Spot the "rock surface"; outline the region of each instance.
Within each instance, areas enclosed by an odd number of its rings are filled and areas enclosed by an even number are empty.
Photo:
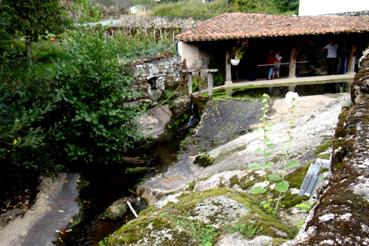
[[[102,215],[103,217],[111,220],[115,220],[120,219],[122,218],[124,214],[126,214],[129,208],[126,202],[127,202],[127,198],[120,198],[112,204],[104,211]]]
[[[224,187],[219,187],[200,192],[192,192],[184,191],[177,197],[159,208],[151,207],[146,211],[141,212],[138,218],[131,221],[113,234],[104,240],[105,245],[111,246],[120,245],[138,245],[142,246],[161,245],[212,245],[219,235],[223,235],[220,239],[218,245],[229,245],[230,240],[235,240],[236,245],[253,245],[253,243],[268,243],[272,241],[271,237],[264,237],[259,234],[263,231],[267,231],[274,237],[284,240],[292,237],[296,232],[296,228],[275,219],[275,216],[268,214],[259,207],[258,202],[241,192]],[[237,231],[242,231],[245,235],[231,233],[230,237],[226,231],[233,227]],[[238,226],[243,225],[249,226],[244,230]]]
[[[334,153],[332,167],[333,174],[329,184],[323,192],[321,196],[319,204],[315,208],[312,219],[308,223],[305,231],[294,241],[287,245],[369,245],[369,214],[365,211],[369,211],[369,109],[369,55],[367,52],[361,60],[361,67],[355,78],[352,90],[352,100],[354,104],[350,107],[345,108],[340,117],[340,121],[337,127],[336,136],[333,153]]]
[[[263,133],[256,131],[250,131],[243,135],[237,136],[243,132],[235,127],[230,130],[226,129],[223,138],[226,143],[213,147],[207,146],[210,150],[204,153],[214,158],[214,164],[204,168],[194,165],[193,162],[198,154],[203,154],[203,150],[194,148],[187,148],[178,161],[165,172],[146,181],[144,185],[138,188],[138,194],[149,200],[151,206],[147,211],[143,211],[138,218],[130,222],[112,235],[104,242],[108,245],[185,245],[205,245],[210,242],[214,245],[279,245],[288,240],[294,238],[301,224],[308,215],[307,211],[311,208],[310,201],[302,204],[309,209],[299,209],[293,206],[308,198],[296,196],[295,190],[299,188],[307,169],[306,165],[302,166],[285,176],[290,185],[291,191],[281,199],[282,207],[277,216],[260,208],[260,203],[264,201],[265,197],[252,195],[250,190],[255,184],[264,182],[264,171],[254,171],[247,169],[247,163],[262,159],[261,155],[255,152],[256,148],[262,144]],[[315,150],[327,136],[332,136],[337,122],[337,117],[343,104],[348,101],[348,94],[335,95],[312,96],[298,98],[297,105],[294,115],[296,119],[296,126],[292,130],[293,139],[290,148],[295,157],[306,161],[315,158]],[[228,124],[243,124],[244,128],[248,129],[249,123],[255,125],[257,110],[251,113],[253,118],[249,121],[236,119],[245,117],[244,113],[240,115],[237,107],[228,107],[232,105],[245,106],[245,102],[232,104],[228,101],[227,110],[236,110],[234,119],[228,114],[217,114],[220,103],[216,102],[210,103],[214,110],[206,109],[209,113],[203,117],[201,123],[194,133],[195,137],[202,131],[203,137],[206,141]],[[281,98],[273,102],[270,118],[271,126],[269,133],[272,142],[278,146],[273,153],[275,165],[281,165],[280,157],[283,153],[282,146],[288,142],[287,132],[289,115],[286,101]],[[210,129],[212,125],[218,130],[208,134],[204,129]],[[201,145],[202,141],[194,143],[187,141],[187,145]],[[272,187],[273,183],[267,182],[265,186]],[[350,216],[345,214],[344,219],[349,220]],[[220,124],[224,119],[224,125]]]
[[[78,214],[79,210],[78,204],[76,200],[78,198],[77,183],[80,174],[68,173],[69,174],[63,173],[54,178],[44,178],[40,185],[40,191],[37,196],[35,204],[27,211],[23,217],[18,217],[3,228],[0,228],[0,246],[7,246],[14,245],[19,246],[49,246],[53,245],[52,241],[56,240],[56,235],[60,229],[65,228],[74,215]]]
[[[273,238],[266,236],[258,236],[253,239],[245,239],[239,232],[232,234],[227,234],[221,237],[215,246],[264,246],[271,245],[272,243]]]
[[[172,114],[170,109],[168,105],[160,105],[153,108],[152,108],[141,116],[138,120],[139,127],[143,134],[145,138],[157,138],[161,135],[165,133],[166,125],[170,122]]]
[[[189,143],[184,150],[187,154],[196,155],[201,152],[208,151],[218,146],[226,143],[249,131],[249,126],[255,124],[258,120],[258,116],[263,103],[256,101],[248,101],[236,100],[218,101],[212,100],[207,102],[207,104],[203,113],[201,121],[199,125],[195,130],[195,134],[189,137],[185,140]]]
[[[195,157],[203,151],[197,147],[188,147],[190,150],[189,154],[185,151],[183,155],[179,158],[178,162],[169,167],[166,172],[146,180],[144,184],[139,187],[139,194],[143,194],[149,202],[154,203],[165,194],[175,191],[184,187],[193,180],[200,177],[208,177],[221,172],[233,170],[245,169],[248,163],[259,161],[262,157],[254,151],[262,145],[262,132],[258,131],[251,131],[229,142],[214,148],[207,152],[215,160],[213,165],[203,168],[193,164]],[[338,119],[337,118],[341,110],[342,105],[346,104],[348,100],[348,94],[336,94],[334,95],[323,95],[302,97],[298,98],[295,113],[296,125],[292,132],[293,138],[290,151],[298,155],[302,158],[315,150],[326,137],[333,136]],[[287,130],[288,126],[288,114],[286,102],[282,99],[278,99],[273,102],[272,113],[270,117],[271,125],[270,135],[271,141],[279,147],[273,153],[277,158],[283,151],[282,147],[288,142]],[[214,114],[217,121],[213,121],[210,117],[203,117],[198,129],[205,129],[204,126],[207,125],[209,130],[213,126],[220,132],[212,132],[220,136],[224,133],[221,133],[223,125],[234,124],[242,124],[244,128],[248,129],[248,125],[254,124],[258,110],[249,110],[250,115],[245,111],[241,114],[244,119],[253,119],[249,121],[230,120],[226,118],[230,114],[225,114],[222,119],[222,114]],[[245,104],[234,103],[239,107],[228,107],[228,110],[232,110],[237,112],[240,108],[245,107]],[[243,102],[252,104],[252,108],[257,108],[254,102]],[[204,136],[211,138],[213,134],[208,134],[204,132]],[[187,140],[187,146],[195,144]],[[224,140],[232,138],[228,136],[223,136]],[[202,142],[195,142],[202,147]],[[205,150],[212,145],[205,145]],[[234,137],[235,131],[232,131]],[[225,123],[221,123],[223,119]]]

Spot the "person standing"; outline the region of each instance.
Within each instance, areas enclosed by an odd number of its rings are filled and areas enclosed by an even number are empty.
[[[278,50],[275,54],[274,68],[273,71],[273,78],[279,78],[280,76],[280,68],[281,64],[282,56],[281,56],[279,51]]]
[[[327,50],[327,55],[326,57],[327,59],[328,75],[336,74],[337,66],[337,51],[339,46],[332,40],[323,48],[323,52],[325,50]]]
[[[271,50],[268,55],[267,58],[266,63],[267,61],[268,69],[268,80],[271,80],[273,77],[274,73],[274,69],[275,57],[274,52],[275,51]]]

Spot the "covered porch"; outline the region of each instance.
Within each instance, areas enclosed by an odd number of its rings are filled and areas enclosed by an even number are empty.
[[[203,22],[183,33],[176,36],[179,41],[178,51],[180,55],[190,69],[216,69],[212,76],[215,87],[229,87],[247,85],[251,87],[272,87],[309,84],[327,84],[341,82],[346,82],[353,79],[357,66],[357,61],[361,54],[362,50],[368,46],[369,40],[369,16],[364,17],[344,16],[314,16],[304,17],[238,13],[228,13]],[[328,75],[326,52],[322,49],[332,41],[339,46],[335,60],[338,64],[332,65]],[[272,80],[268,75],[268,71],[273,65],[267,57],[274,52],[281,54],[280,73]],[[231,59],[236,56],[240,49],[242,43],[242,55],[238,65],[231,65]]]
[[[278,85],[280,79],[290,79],[306,77],[316,77],[316,79],[321,80],[322,76],[329,76],[327,67],[326,52],[322,50],[330,40],[334,40],[339,47],[336,66],[332,75],[353,74],[357,69],[357,60],[361,53],[368,44],[369,39],[368,35],[333,35],[328,36],[312,36],[281,38],[255,39],[248,39],[248,46],[244,48],[244,55],[237,66],[231,65],[231,60],[234,56],[233,47],[238,43],[243,41],[228,41],[219,46],[224,46],[223,56],[212,52],[212,45],[218,46],[215,43],[202,48],[209,56],[209,64],[220,71],[224,71],[224,83],[226,84],[250,81],[268,80],[268,69],[274,70],[274,64],[268,62],[269,53],[277,51],[281,55],[282,59],[279,65],[278,77],[272,78],[269,84],[273,84],[274,80]]]

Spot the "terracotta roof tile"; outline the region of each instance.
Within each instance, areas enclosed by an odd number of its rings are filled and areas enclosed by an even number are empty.
[[[236,13],[227,13],[199,23],[192,28],[176,36],[178,40],[190,42],[193,41],[227,40],[245,38],[270,37],[297,36],[306,35],[327,34],[350,33],[358,33],[369,32],[369,16],[286,16],[258,14]]]

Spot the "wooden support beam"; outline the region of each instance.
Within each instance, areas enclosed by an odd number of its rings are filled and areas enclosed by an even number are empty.
[[[291,50],[290,58],[289,71],[289,77],[293,78],[296,77],[296,63],[297,51],[296,46],[293,46]]]
[[[348,74],[331,75],[315,76],[305,77],[287,78],[283,78],[272,80],[249,81],[233,83],[221,86],[213,87],[213,91],[225,90],[227,95],[232,95],[233,89],[237,88],[245,90],[250,89],[274,87],[289,87],[289,89],[294,89],[291,87],[297,86],[310,85],[329,84],[333,83],[346,82],[350,85],[354,79],[355,73],[346,73]],[[199,94],[199,92],[192,93],[195,95]],[[347,86],[348,88],[351,86]]]
[[[350,73],[355,72],[355,68],[356,54],[356,46],[354,43],[351,48],[350,53],[348,58],[348,62],[347,73]]]
[[[230,51],[231,50],[227,49],[225,55],[225,73],[226,71],[225,79],[225,81],[226,79],[225,84],[232,84],[233,82],[232,83],[231,70],[230,55]]]
[[[188,94],[191,95],[192,95],[192,72],[188,72],[187,74],[188,80]]]
[[[208,95],[211,99],[213,92],[213,77],[212,73],[209,72],[207,75],[208,85]]]

